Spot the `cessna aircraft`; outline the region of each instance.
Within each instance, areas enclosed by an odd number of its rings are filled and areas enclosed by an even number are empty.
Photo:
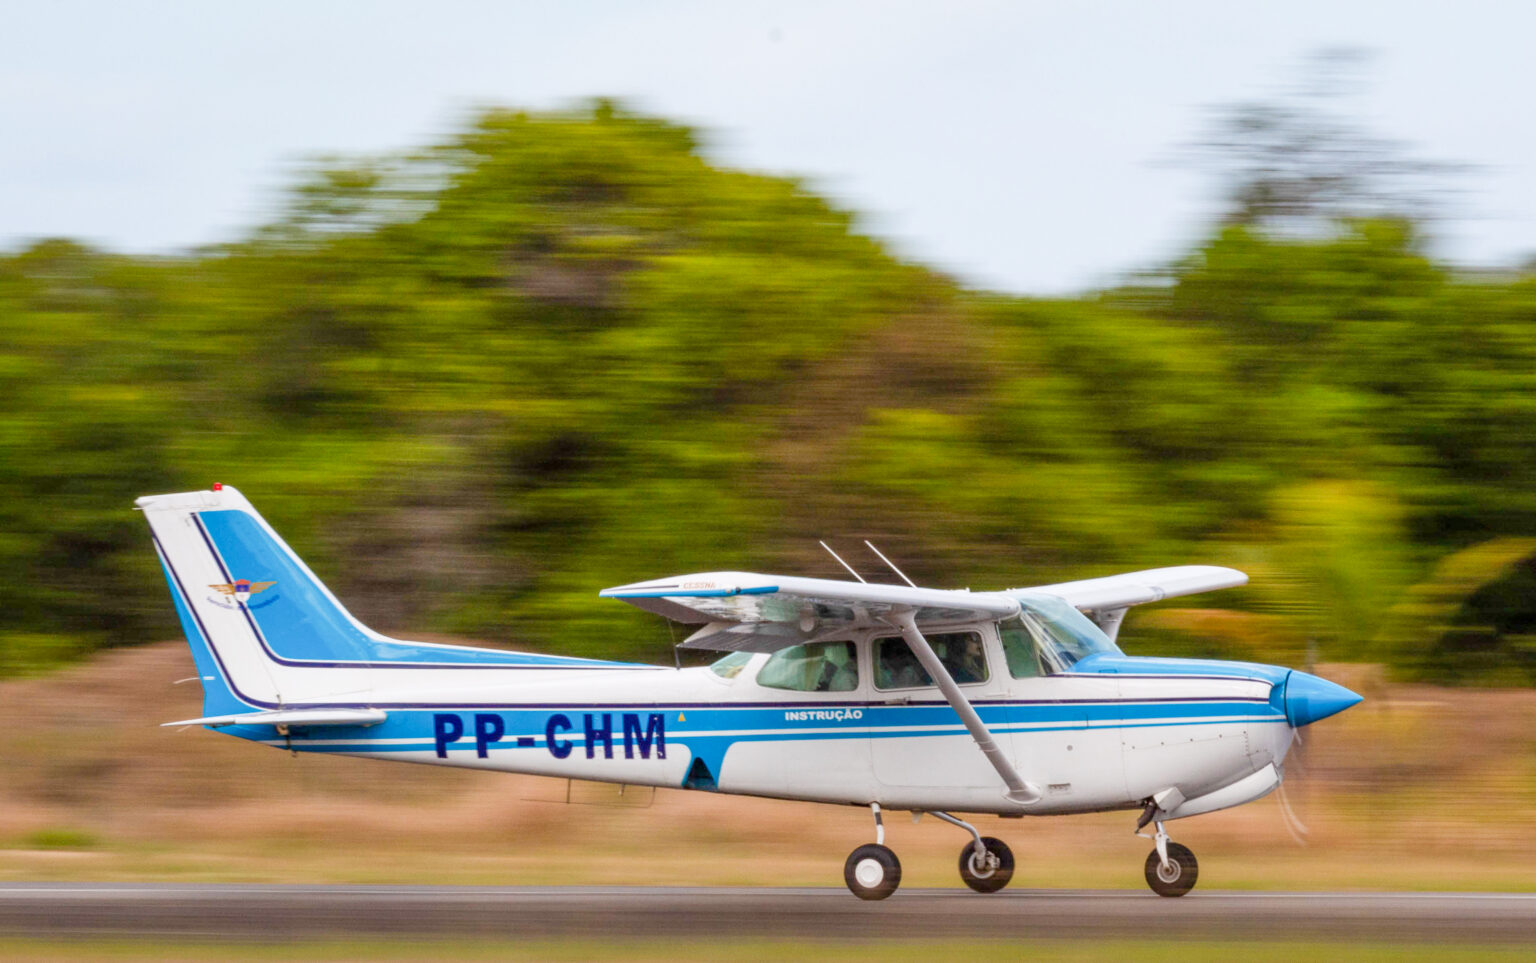
[[[1278,787],[1296,730],[1360,702],[1354,692],[1301,671],[1255,663],[1128,657],[1114,643],[1122,617],[1130,606],[1246,583],[1246,575],[1226,567],[1182,566],[1008,591],[978,592],[734,572],[713,572],[628,584],[598,593],[699,628],[681,646],[727,653],[709,667],[677,668],[395,640],[375,633],[352,616],[237,490],[216,484],[211,490],[140,498],[204,692],[203,717],[166,725],[199,725],[284,749],[869,807],[876,841],[856,848],[845,863],[844,882],[860,899],[883,899],[900,885],[901,864],[884,842],[883,809],[930,814],[969,833],[958,863],[963,882],[980,893],[1001,890],[1015,871],[1011,849],[952,813],[978,813],[1014,817],[1119,810],[1140,811],[1136,829],[1155,828],[1145,879],[1160,896],[1182,896],[1196,884],[1198,865],[1190,849],[1169,840],[1164,823],[1256,800]]]

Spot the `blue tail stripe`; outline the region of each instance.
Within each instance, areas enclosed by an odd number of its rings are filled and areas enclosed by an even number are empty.
[[[199,624],[193,617],[183,597],[182,592],[163,556],[161,562],[177,615],[190,648],[204,695],[203,715],[211,716],[249,711],[253,707],[239,699],[234,693]]]

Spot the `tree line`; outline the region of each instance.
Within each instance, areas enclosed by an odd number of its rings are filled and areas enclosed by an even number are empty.
[[[1415,218],[1329,206],[1326,230],[1284,231],[1256,218],[1227,218],[1177,262],[1111,289],[1050,301],[977,291],[894,255],[805,183],[712,165],[693,130],[602,102],[562,113],[487,112],[445,142],[408,155],[315,166],[289,193],[284,209],[239,241],[175,257],[129,256],[48,239],[0,257],[0,674],[34,671],[100,648],[172,637],[177,630],[135,495],[237,484],[359,617],[382,629],[435,633],[584,655],[671,660],[667,624],[595,597],[601,587],[671,573],[734,568],[838,576],[815,542],[872,539],[922,584],[1003,588],[1188,561],[1236,565],[1254,575],[1248,588],[1132,614],[1121,639],[1128,650],[1268,659],[1380,660],[1403,676],[1501,685],[1536,682],[1536,276],[1458,272],[1430,256]]]

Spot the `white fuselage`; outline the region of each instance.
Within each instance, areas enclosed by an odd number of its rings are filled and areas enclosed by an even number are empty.
[[[893,809],[1042,814],[1131,808],[1170,788],[1193,800],[1282,762],[1294,732],[1271,698],[1272,683],[1239,663],[1195,663],[1201,672],[1169,673],[1173,660],[1149,660],[1146,672],[1133,672],[1139,660],[1123,659],[1114,672],[1011,678],[992,623],[964,626],[983,635],[989,679],[961,687],[1020,772],[1043,791],[1040,800],[1022,804],[1006,799],[999,777],[935,687],[880,690],[872,684],[870,633],[855,638],[860,666],[857,688],[836,692],[795,691],[758,685],[757,674],[768,657],[757,655],[729,679],[708,668],[548,670],[336,668],[351,682],[348,701],[387,710],[388,721],[371,727],[313,729],[275,738],[272,729],[228,730],[266,743],[306,750],[629,784],[692,788],[834,803],[878,804]]]

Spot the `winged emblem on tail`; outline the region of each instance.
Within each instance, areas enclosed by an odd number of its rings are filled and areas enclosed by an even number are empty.
[[[267,581],[253,582],[243,579],[239,579],[232,583],[213,584],[209,586],[225,596],[232,596],[239,602],[244,603],[251,595],[260,593],[274,585],[276,581]]]

